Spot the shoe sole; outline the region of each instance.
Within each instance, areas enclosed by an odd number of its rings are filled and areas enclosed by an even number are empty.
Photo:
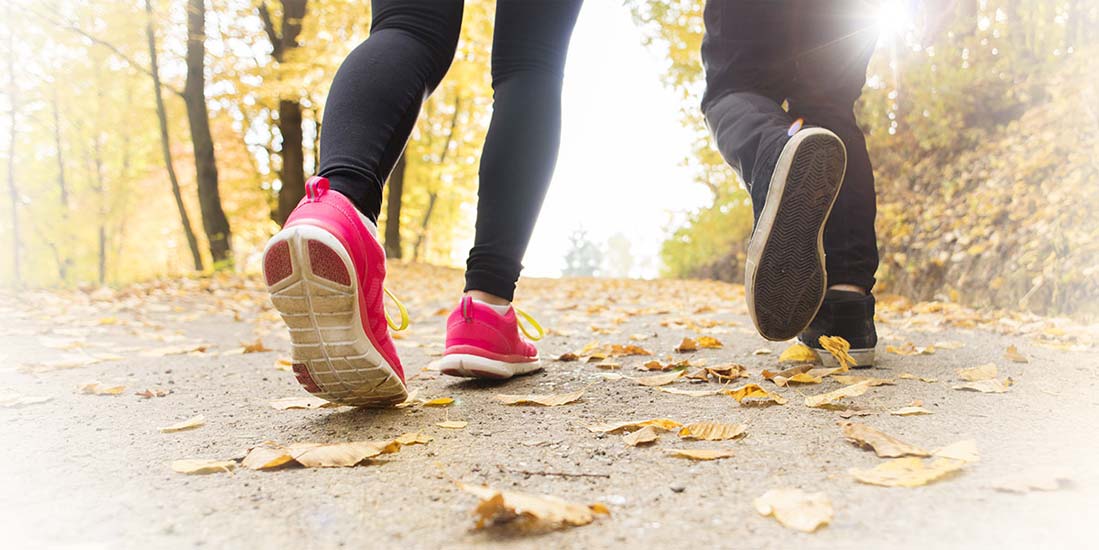
[[[513,363],[491,359],[469,354],[454,354],[445,356],[440,360],[439,367],[441,372],[447,375],[461,377],[499,380],[508,379],[512,377],[536,372],[542,368],[540,359],[531,362]]]
[[[875,348],[867,349],[852,349],[848,352],[855,361],[851,368],[869,368],[874,366],[875,358]],[[840,367],[839,362],[832,354],[825,350],[819,350],[811,348],[817,354],[821,361],[823,367],[829,368]]]
[[[329,232],[316,226],[298,225],[283,230],[270,240],[264,252],[264,274],[272,302],[289,329],[293,370],[299,383],[313,395],[338,404],[366,407],[387,407],[404,401],[408,396],[405,385],[365,333],[360,315],[358,284],[351,258],[340,241]]]
[[[846,165],[846,152],[842,141],[830,131],[819,128],[810,128],[794,135],[784,148],[775,167],[763,210],[750,242],[746,263],[745,281],[748,310],[759,333],[768,340],[783,341],[795,337],[809,325],[822,303],[827,285],[823,236],[826,223],[843,181]]]

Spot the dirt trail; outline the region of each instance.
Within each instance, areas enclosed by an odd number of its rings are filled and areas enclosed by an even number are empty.
[[[642,544],[651,547],[854,548],[1086,547],[1094,544],[1091,524],[1099,515],[1099,456],[1096,328],[1022,316],[989,316],[942,304],[908,305],[883,299],[879,368],[856,373],[896,379],[847,402],[870,414],[852,418],[929,450],[964,439],[975,439],[982,459],[949,479],[913,489],[870,486],[854,481],[847,469],[872,467],[884,460],[843,440],[839,412],[805,407],[801,397],[839,388],[838,382],[779,389],[759,376],[764,367],[774,369],[786,344],[767,342],[756,336],[744,311],[741,288],[720,283],[673,281],[528,280],[519,291],[524,305],[552,330],[540,348],[547,359],[592,343],[638,344],[658,355],[710,365],[742,363],[753,381],[790,399],[783,406],[741,406],[725,395],[698,397],[668,394],[623,379],[611,380],[593,363],[547,361],[544,372],[498,385],[444,378],[426,367],[442,350],[444,311],[453,305],[461,275],[449,270],[394,266],[390,284],[412,310],[414,326],[397,343],[419,397],[453,397],[456,403],[446,408],[274,410],[268,401],[305,393],[275,364],[289,346],[257,280],[179,281],[109,292],[4,296],[0,312],[0,394],[51,398],[45,402],[0,409],[7,460],[0,476],[0,525],[7,547],[155,548],[209,548],[548,547],[593,548]],[[230,458],[267,439],[286,443],[385,439],[418,430],[435,440],[355,468],[303,469],[190,476],[174,473],[166,464],[179,458]],[[583,527],[533,534],[502,528],[472,531],[475,497],[458,490],[452,480],[607,504],[613,515]],[[748,437],[732,442],[689,442],[667,433],[651,448],[627,447],[619,435],[594,435],[585,427],[600,422],[656,418],[747,423]],[[836,509],[832,523],[811,535],[793,531],[755,513],[751,500],[778,486],[826,492]],[[1015,381],[1007,394],[956,392],[956,369],[990,362]],[[1057,491],[1010,494],[993,489],[1022,473],[1058,468],[1070,481]],[[493,399],[497,393],[557,393],[581,389],[586,392],[579,402],[553,408],[504,406]],[[734,458],[696,463],[664,454],[673,447],[730,449]],[[684,336],[716,336],[725,347],[681,355],[672,351]],[[78,385],[94,380],[127,387],[120,396],[80,395]],[[206,426],[166,435],[156,428],[202,413]],[[908,343],[940,346],[930,355],[900,356],[883,350]],[[901,417],[887,413],[919,399],[932,415]],[[646,357],[621,357],[619,374],[636,378]],[[239,353],[242,344],[258,338],[273,352]],[[434,426],[445,418],[469,421],[467,428],[452,431]],[[170,395],[145,399],[133,394],[148,388],[171,389]],[[1013,343],[1029,363],[1014,363],[1003,356]],[[699,390],[706,385],[679,380],[674,387]],[[935,382],[896,378],[904,371]],[[203,353],[164,355],[203,346]]]

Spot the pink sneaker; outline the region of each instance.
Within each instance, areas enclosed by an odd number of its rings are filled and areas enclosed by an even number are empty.
[[[403,369],[388,331],[387,324],[398,330],[407,326],[407,314],[401,305],[402,324],[400,328],[388,318],[383,305],[383,283],[386,272],[385,253],[365,220],[348,199],[339,193],[329,191],[329,182],[326,178],[312,177],[306,184],[306,195],[289,217],[283,229],[268,241],[264,254],[263,269],[271,300],[289,328],[292,347],[293,370],[299,383],[312,394],[335,403],[358,406],[386,406],[402,402],[407,398]]]
[[[519,335],[520,331],[533,340],[539,340],[544,334],[540,326],[529,315],[511,306],[504,315],[483,304],[477,303],[469,296],[465,296],[449,317],[447,323],[446,349],[440,364],[440,371],[446,375],[494,379],[506,379],[516,375],[527,374],[541,369],[541,364],[536,347]],[[518,321],[517,315],[523,316],[538,332],[538,336],[530,335]]]

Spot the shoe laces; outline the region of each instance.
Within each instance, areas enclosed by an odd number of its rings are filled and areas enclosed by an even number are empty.
[[[397,305],[400,315],[400,323],[395,322],[383,305],[383,309],[387,323],[391,329],[398,332],[406,329],[410,325],[409,316],[406,308],[400,300],[387,288],[383,287],[384,293]]]
[[[517,325],[520,330],[526,337],[532,341],[540,341],[545,335],[545,331],[538,321],[531,315],[517,307],[512,305],[517,317]],[[537,332],[537,337],[528,330],[523,321],[529,324],[533,330]]]

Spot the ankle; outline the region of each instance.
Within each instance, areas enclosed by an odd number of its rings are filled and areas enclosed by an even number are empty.
[[[869,294],[865,288],[856,285],[846,284],[836,284],[828,287],[828,290],[834,290],[852,292],[856,292],[864,295]]]
[[[501,297],[479,290],[470,290],[465,292],[466,295],[478,301],[495,306],[511,306],[511,301]]]

